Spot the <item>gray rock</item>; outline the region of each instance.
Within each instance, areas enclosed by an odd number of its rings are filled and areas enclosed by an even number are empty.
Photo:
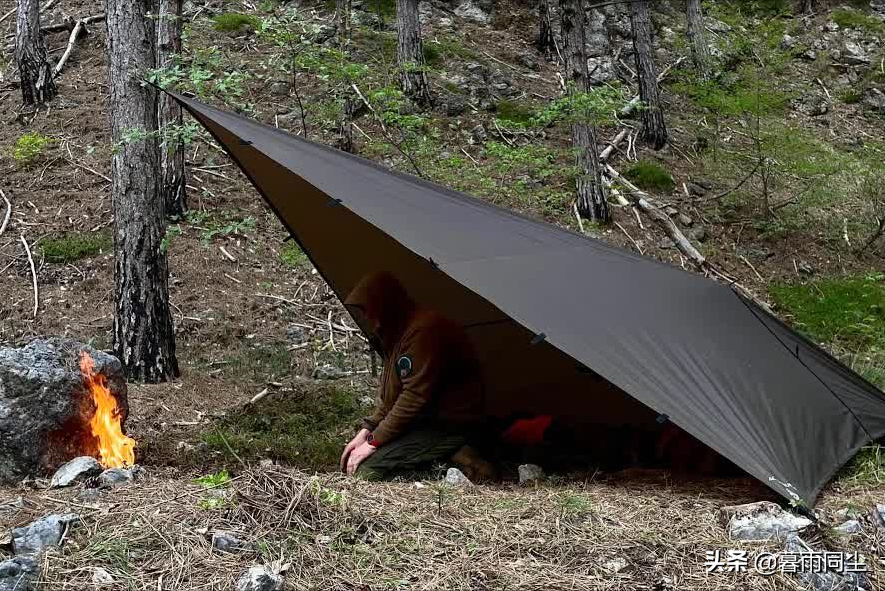
[[[34,588],[32,584],[33,579],[36,579],[39,572],[39,567],[37,562],[34,558],[26,556],[19,556],[4,561],[0,561],[0,591],[29,591]]]
[[[603,569],[611,573],[617,573],[622,571],[626,569],[629,565],[628,561],[622,557],[617,557],[607,561],[602,564]]]
[[[447,485],[457,487],[469,486],[473,484],[458,468],[450,467],[447,472],[443,482]]]
[[[347,371],[339,367],[329,364],[324,364],[316,367],[314,370],[313,377],[319,380],[333,380],[340,379],[349,375]]]
[[[868,54],[861,45],[853,41],[845,41],[841,58],[844,63],[851,65],[868,65],[870,62],[870,58]]]
[[[698,225],[691,228],[688,233],[688,238],[694,241],[701,242],[705,242],[709,237],[706,230],[703,226]]]
[[[543,481],[546,475],[544,471],[540,466],[533,464],[523,464],[518,466],[519,481],[522,485],[539,483],[539,482]]]
[[[678,217],[681,224],[685,226],[692,226],[693,224],[693,220],[691,217],[684,213],[680,213]]]
[[[0,434],[0,483],[13,484],[27,477],[43,477],[74,457],[87,455],[97,457],[99,450],[88,424],[95,407],[90,393],[84,386],[78,363],[81,351],[85,351],[94,359],[96,372],[105,376],[108,389],[116,399],[124,425],[128,412],[127,391],[121,365],[116,358],[74,340],[54,338],[46,340],[36,339],[23,348],[0,348]]]
[[[671,239],[669,237],[665,237],[657,242],[657,247],[661,249],[669,249],[675,247],[676,243]]]
[[[286,329],[286,341],[295,345],[299,345],[307,342],[307,337],[304,329],[299,326],[290,324]]]
[[[0,516],[8,515],[17,512],[25,507],[25,501],[21,496],[16,498],[3,501],[0,501]]]
[[[771,502],[763,501],[741,505],[724,507],[720,510],[719,517],[720,522],[728,529],[730,538],[736,540],[755,540],[785,539],[789,533],[798,531],[811,525],[812,521],[785,511],[776,504]]]
[[[833,529],[838,533],[842,535],[851,535],[861,533],[862,527],[859,521],[855,519],[850,519],[839,525]]]
[[[455,9],[454,12],[459,17],[484,25],[489,25],[492,21],[492,14],[482,8],[472,0],[463,0]]]
[[[822,572],[813,572],[803,571],[795,573],[796,577],[805,588],[814,591],[851,591],[871,589],[869,578],[866,573],[841,573],[829,570]],[[792,554],[808,554],[812,552],[811,548],[806,544],[795,533],[791,533],[786,536],[785,551]]]
[[[290,93],[291,86],[289,82],[281,81],[275,81],[270,85],[269,89],[272,95],[279,96],[286,96]]]
[[[473,143],[480,144],[484,143],[488,138],[488,134],[485,128],[482,124],[478,124],[473,128],[471,130],[471,138]]]
[[[815,272],[814,268],[811,264],[806,261],[800,261],[797,266],[799,272],[807,275],[811,275]]]
[[[862,102],[863,109],[868,112],[881,113],[885,113],[885,92],[875,87],[867,90],[864,94]]]
[[[815,49],[809,49],[802,53],[800,57],[806,60],[811,61],[815,61],[819,55]]]
[[[712,32],[717,33],[727,33],[732,31],[732,27],[728,24],[711,17],[705,17],[704,22],[706,29]]]
[[[421,25],[425,26],[430,23],[432,23],[433,15],[433,8],[430,2],[425,1],[421,1],[418,5],[419,18]]]
[[[597,57],[592,57],[588,58],[588,70],[590,73],[590,82],[594,85],[600,85],[612,81],[617,78],[616,72],[610,56],[601,56]]]
[[[101,567],[93,567],[93,574],[91,580],[94,586],[103,587],[112,585],[115,581],[112,575],[105,569]]]
[[[70,486],[76,482],[80,482],[97,475],[101,473],[102,467],[95,458],[88,456],[82,456],[73,459],[61,466],[54,474],[50,482],[50,488],[57,488]]]
[[[139,466],[133,466],[129,468],[113,468],[103,471],[98,478],[98,485],[102,488],[111,488],[137,480],[143,473],[143,469]]]
[[[709,190],[698,183],[694,182],[689,182],[687,185],[690,194],[694,196],[705,196]]]
[[[679,210],[675,207],[671,206],[667,206],[664,208],[664,212],[669,216],[675,216],[679,214]]]
[[[211,534],[211,543],[214,550],[225,553],[233,553],[253,550],[254,546],[250,543],[242,540],[229,532],[221,531],[216,531]]]
[[[25,555],[38,554],[51,547],[57,546],[60,542],[66,527],[79,521],[79,515],[71,513],[69,514],[54,514],[42,518],[25,527],[12,529],[13,551],[18,555]]]
[[[885,527],[885,505],[877,504],[873,511],[873,515],[874,521],[877,527]]]
[[[261,565],[252,566],[244,573],[243,573],[237,581],[236,587],[237,591],[282,591],[284,588],[284,580],[282,576],[273,572],[269,567]]]
[[[540,64],[536,55],[535,52],[524,50],[516,54],[516,62],[522,66],[531,70],[536,71],[540,70]]]
[[[464,113],[467,108],[467,101],[462,96],[455,94],[441,97],[440,104],[448,117],[455,117]]]
[[[780,46],[784,50],[792,48],[797,44],[797,39],[787,34],[784,34]]]
[[[823,30],[827,32],[835,32],[839,31],[841,27],[836,23],[833,21],[829,21],[823,26]]]
[[[830,105],[828,98],[823,95],[812,94],[801,97],[794,102],[794,106],[800,111],[812,117],[824,115],[829,111]]]

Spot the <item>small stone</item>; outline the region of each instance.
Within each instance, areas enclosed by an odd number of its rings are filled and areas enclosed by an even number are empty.
[[[444,98],[441,105],[445,111],[446,115],[450,117],[455,117],[465,112],[467,108],[467,102],[461,95],[451,95]]]
[[[57,488],[66,487],[78,482],[97,475],[102,471],[102,467],[95,458],[88,456],[82,456],[73,459],[64,464],[56,471],[51,480],[49,486],[51,488]]]
[[[25,503],[23,497],[17,497],[17,498],[4,501],[0,501],[0,515],[6,515],[17,512],[25,507]]]
[[[627,560],[621,557],[619,557],[609,560],[602,564],[602,568],[611,573],[618,573],[626,569],[629,564]]]
[[[286,340],[295,345],[299,345],[307,342],[307,338],[304,329],[299,326],[290,324],[286,329]]]
[[[681,224],[685,226],[690,226],[693,224],[693,220],[691,217],[684,213],[680,213],[678,217]]]
[[[866,51],[858,43],[851,41],[846,41],[843,46],[842,61],[847,64],[852,65],[868,65],[870,62],[870,58]]]
[[[236,587],[237,591],[282,591],[284,588],[284,580],[282,576],[273,572],[269,567],[262,565],[251,566],[245,573],[243,573],[237,581]]]
[[[842,535],[850,535],[854,534],[861,533],[862,529],[861,525],[859,521],[855,519],[849,519],[840,525],[835,527],[834,530],[838,533]]]
[[[275,464],[273,460],[268,458],[264,458],[266,459],[261,459],[259,462],[259,466],[262,468],[269,469],[267,468],[272,468]]]
[[[704,22],[707,29],[712,32],[719,33],[726,33],[732,31],[732,27],[726,23],[710,17],[705,17]]]
[[[444,480],[444,484],[455,487],[469,486],[473,484],[458,468],[452,467],[447,470]]]
[[[785,511],[775,503],[764,501],[755,503],[720,508],[719,520],[729,531],[730,539],[739,540],[767,540],[775,538],[785,538],[789,533],[798,531],[812,524],[811,520]]]
[[[690,195],[697,196],[703,196],[707,194],[708,190],[702,186],[698,183],[694,182],[689,182],[687,185]]]
[[[486,130],[482,124],[477,124],[471,131],[471,136],[473,143],[480,144],[484,143],[488,139],[488,135]]]
[[[546,476],[543,469],[539,466],[534,464],[523,464],[518,467],[519,479],[520,484],[524,485],[529,484],[533,484],[541,482]]]
[[[364,395],[359,398],[359,401],[360,405],[365,406],[373,406],[375,402],[373,397],[368,395]]]
[[[71,513],[61,515],[55,514],[44,517],[25,527],[13,529],[13,551],[19,555],[39,554],[49,547],[57,546],[60,542],[67,526],[79,521],[79,515]]]
[[[229,532],[221,531],[216,531],[211,534],[211,543],[214,550],[225,553],[233,553],[253,550],[255,546],[242,540]]]
[[[799,272],[808,275],[814,274],[814,267],[809,263],[805,261],[800,261],[797,266]]]
[[[105,569],[101,567],[94,567],[93,570],[92,582],[94,585],[101,586],[112,585],[115,581],[112,575]]]
[[[270,86],[270,91],[272,95],[279,96],[285,96],[289,94],[290,86],[289,82],[279,81],[274,81]]]
[[[858,573],[853,572],[842,574],[830,570],[802,569],[794,574],[800,582],[806,589],[813,591],[850,591],[871,589],[868,574],[862,572]],[[799,564],[805,563],[801,558],[801,554],[809,554],[813,551],[796,533],[791,533],[786,536],[785,551],[800,556]]]
[[[471,0],[464,0],[455,8],[454,13],[459,17],[484,25],[490,24],[492,20],[492,15],[478,6]]]
[[[809,49],[802,53],[800,57],[808,61],[813,61],[817,60],[818,54],[816,50],[812,49]]]
[[[678,209],[672,206],[667,206],[664,210],[667,215],[672,217],[678,215],[679,212]]]
[[[108,469],[101,473],[98,478],[98,485],[102,488],[112,488],[116,486],[128,483],[138,479],[143,474],[143,469],[139,466],[133,466],[129,468],[114,468]]]
[[[877,504],[874,510],[873,509],[873,514],[877,527],[885,527],[885,505]]]
[[[27,556],[19,556],[0,562],[0,591],[30,591],[33,589],[32,580],[36,578],[39,572],[39,567],[37,562],[34,558]]]
[[[176,446],[176,449],[181,452],[186,453],[193,451],[196,447],[194,445],[186,441],[179,441]]]
[[[525,50],[526,51],[520,51],[516,56],[516,62],[524,67],[534,71],[540,70],[540,65],[536,56],[533,52]]]
[[[668,237],[663,238],[656,243],[657,247],[661,249],[669,249],[675,247],[676,243]]]
[[[688,231],[688,236],[691,240],[699,242],[705,242],[708,237],[706,230],[703,226],[695,226]]]
[[[874,87],[867,90],[863,97],[862,105],[864,110],[872,112],[885,113],[885,92],[877,88]]]
[[[349,373],[342,368],[329,364],[324,364],[315,368],[313,375],[314,378],[320,380],[333,380],[340,379],[349,375]]]
[[[781,41],[780,47],[783,49],[789,49],[795,46],[797,42],[795,38],[785,33]]]
[[[832,21],[828,21],[823,27],[824,31],[831,32],[836,32],[840,30],[840,26],[836,23]]]

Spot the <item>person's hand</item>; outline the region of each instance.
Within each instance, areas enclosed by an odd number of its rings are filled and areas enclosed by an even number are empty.
[[[352,475],[356,472],[360,464],[374,453],[378,449],[364,441],[364,442],[357,447],[351,452],[347,461],[347,474]]]
[[[356,435],[345,447],[342,454],[340,462],[340,468],[343,473],[346,469],[348,458],[353,450],[358,447],[361,443],[365,443],[369,433],[368,429],[362,428]]]

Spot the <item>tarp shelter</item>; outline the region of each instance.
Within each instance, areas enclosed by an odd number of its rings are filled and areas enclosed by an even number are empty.
[[[437,309],[464,324],[482,357],[491,413],[505,416],[514,411],[545,412],[588,432],[596,425],[642,426],[668,419],[788,499],[812,506],[823,486],[861,447],[885,435],[885,395],[842,364],[728,286],[639,255],[505,209],[173,93],[174,97],[211,133],[246,174],[341,300],[367,271],[391,270],[417,301]],[[599,388],[600,376],[618,388]]]

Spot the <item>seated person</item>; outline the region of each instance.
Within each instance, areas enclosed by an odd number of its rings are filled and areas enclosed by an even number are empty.
[[[341,458],[341,469],[350,475],[358,474],[369,479],[386,479],[398,473],[414,471],[436,462],[454,462],[473,481],[496,479],[495,469],[490,463],[482,459],[470,443],[483,434],[484,418],[483,386],[477,357],[463,329],[453,321],[435,311],[418,307],[392,273],[378,272],[367,276],[354,288],[345,302],[370,335],[370,343],[383,359],[379,400],[372,415],[363,421],[362,428],[346,446]]]

